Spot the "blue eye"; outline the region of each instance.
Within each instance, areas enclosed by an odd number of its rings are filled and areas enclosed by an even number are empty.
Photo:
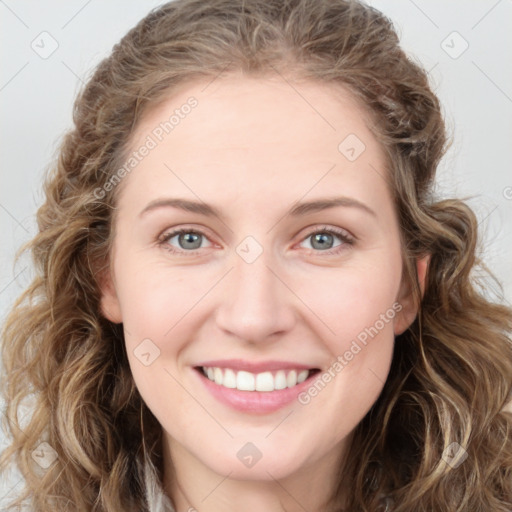
[[[337,254],[354,244],[354,238],[345,231],[325,226],[309,233],[302,241],[312,239],[310,252],[325,255]],[[201,248],[203,239],[208,240],[207,236],[200,231],[187,228],[181,228],[165,234],[159,239],[158,244],[173,254],[182,256],[187,255],[195,255]],[[177,237],[178,247],[170,244],[171,240]],[[334,246],[332,245],[336,237],[342,242]]]
[[[207,238],[203,233],[190,229],[182,228],[166,234],[160,239],[159,243],[172,253],[180,254],[184,252],[195,253],[201,246],[201,237]],[[177,250],[168,243],[177,236],[178,244],[183,245]]]
[[[347,232],[332,228],[325,227],[320,229],[317,229],[306,236],[305,240],[311,240],[311,249],[315,252],[319,252],[326,255],[336,254],[344,250],[346,245],[353,245],[355,239],[347,233]],[[341,239],[341,243],[335,246],[331,246],[335,238]]]

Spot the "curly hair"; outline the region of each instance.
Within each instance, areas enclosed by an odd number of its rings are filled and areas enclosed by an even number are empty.
[[[257,77],[278,71],[292,78],[342,85],[349,90],[374,121],[370,128],[385,150],[389,186],[398,215],[405,277],[410,284],[418,314],[409,328],[396,338],[391,371],[381,395],[356,429],[332,502],[335,506],[341,499],[341,484],[350,489],[348,511],[379,511],[383,494],[393,512],[459,511],[511,512],[512,506],[512,415],[504,409],[512,391],[512,310],[486,294],[487,282],[474,269],[479,268],[494,277],[477,255],[477,217],[462,199],[436,199],[434,192],[435,172],[449,144],[439,101],[429,85],[427,73],[402,50],[392,22],[376,9],[354,0],[175,0],[153,10],[123,37],[108,57],[101,61],[74,102],[73,128],[64,135],[57,160],[48,169],[44,185],[45,201],[37,212],[38,234],[17,252],[31,251],[36,277],[14,304],[2,332],[4,427],[11,441],[0,460],[2,470],[14,460],[25,481],[24,492],[5,510],[11,510],[28,498],[32,512],[64,512],[149,511],[147,463],[162,477],[162,429],[139,395],[129,368],[122,328],[101,316],[99,278],[110,263],[118,187],[104,187],[126,159],[130,138],[143,115],[167,98],[175,88],[202,78],[214,78],[221,73],[240,72]],[[45,440],[58,457],[44,472],[33,462],[31,453]],[[415,262],[422,255],[431,255],[422,297]],[[448,464],[443,456],[457,442],[468,458],[458,466]],[[31,417],[22,427],[18,413],[26,399],[31,399]],[[100,200],[97,189],[104,186]]]

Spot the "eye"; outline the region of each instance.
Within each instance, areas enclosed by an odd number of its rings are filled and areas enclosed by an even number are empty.
[[[341,229],[323,226],[309,233],[302,242],[311,240],[310,245],[310,252],[325,255],[337,254],[344,250],[346,250],[347,246],[352,246],[355,240],[349,233]],[[163,247],[170,252],[177,255],[195,255],[200,249],[204,248],[202,242],[209,239],[203,232],[185,227],[164,234],[158,241],[158,245]],[[337,238],[342,241],[337,245],[333,246],[333,240]],[[177,247],[170,242],[175,238]]]
[[[159,239],[158,244],[173,253],[181,255],[185,253],[194,253],[201,248],[202,243],[202,239],[207,239],[206,235],[202,232],[186,228],[180,228],[180,229],[169,232],[165,234]],[[176,238],[177,248],[170,243],[173,238]]]
[[[338,254],[339,253],[347,248],[346,246],[352,246],[355,240],[349,233],[343,230],[326,226],[325,226],[310,232],[303,241],[310,241],[311,239],[310,246],[311,250],[316,253],[320,251],[324,255]],[[332,245],[335,238],[339,238],[342,242],[335,246]]]

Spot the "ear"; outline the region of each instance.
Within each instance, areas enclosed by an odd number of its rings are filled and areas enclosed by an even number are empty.
[[[395,317],[394,330],[395,335],[401,334],[407,329],[408,329],[415,319],[418,312],[418,307],[414,302],[413,296],[410,284],[404,280],[402,283],[397,301],[402,307],[402,308]],[[417,275],[422,297],[423,297],[425,290],[425,284],[426,276],[431,255],[427,253],[424,257],[417,259],[416,266]]]
[[[100,274],[99,283],[101,293],[100,304],[101,314],[113,323],[122,323],[122,317],[120,305],[114,283],[114,279],[109,268]]]

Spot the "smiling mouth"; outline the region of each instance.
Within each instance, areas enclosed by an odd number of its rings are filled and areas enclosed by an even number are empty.
[[[320,369],[315,368],[307,370],[293,369],[286,369],[274,371],[267,371],[259,373],[253,373],[245,371],[238,371],[228,368],[198,366],[193,368],[211,381],[222,387],[244,391],[249,391],[270,392],[294,387],[320,372]]]

